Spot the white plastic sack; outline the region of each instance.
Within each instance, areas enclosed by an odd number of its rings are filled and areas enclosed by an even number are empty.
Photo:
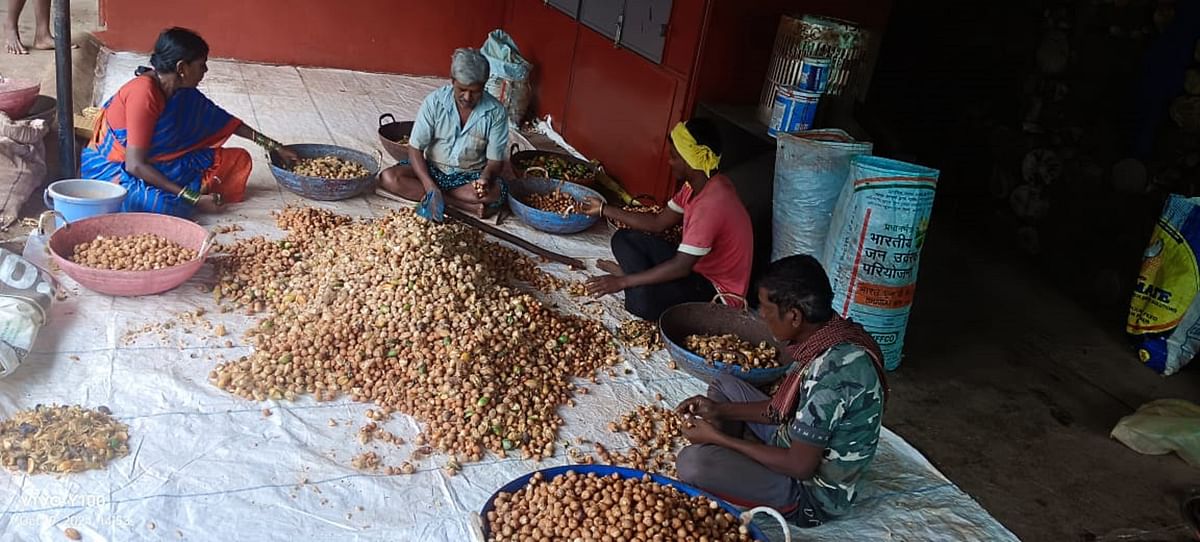
[[[773,196],[773,230],[772,261],[795,255],[809,254],[821,261],[834,208],[847,178],[853,156],[872,154],[871,142],[857,142],[846,132],[836,129],[822,129],[789,134],[779,133]]]
[[[516,45],[508,34],[502,30],[497,29],[490,33],[481,50],[489,62],[490,76],[485,89],[504,104],[512,122],[519,125],[524,118],[531,100],[532,88],[529,79],[531,64],[522,57]]]
[[[875,338],[882,350],[886,368],[893,371],[900,363],[904,334],[914,294],[920,253],[930,218],[939,171],[929,168],[874,156],[859,156],[852,159],[848,180],[839,198],[829,231],[823,261],[833,287],[835,311],[859,323]]]
[[[50,129],[46,122],[41,119],[14,121],[0,111],[0,227],[7,227],[17,219],[21,208],[33,191],[43,183],[47,174],[44,140]]]
[[[53,280],[49,274],[15,253],[0,248],[0,379],[14,372],[31,349],[41,327],[45,325],[54,298],[55,288]]]

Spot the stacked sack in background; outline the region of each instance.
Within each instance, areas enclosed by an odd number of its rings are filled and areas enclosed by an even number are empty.
[[[882,347],[886,368],[893,371],[900,363],[905,330],[914,295],[920,254],[929,223],[939,171],[870,155],[872,144],[855,141],[840,130],[819,130],[779,136],[774,193],[772,261],[795,254],[809,254],[819,259],[828,273],[834,293],[834,308],[839,314],[863,325]]]
[[[860,155],[871,155],[872,143],[856,141],[844,131],[835,129],[823,129],[778,135],[776,159],[776,176],[773,189],[772,242],[772,262],[792,255],[807,254],[821,260],[835,207],[848,177],[851,159]]]
[[[886,369],[893,370],[900,364],[905,331],[915,292],[918,266],[930,219],[939,172],[929,168],[874,156],[857,156],[851,162],[850,172],[834,213],[822,261],[833,287],[835,311],[859,323],[875,338],[882,350]]]

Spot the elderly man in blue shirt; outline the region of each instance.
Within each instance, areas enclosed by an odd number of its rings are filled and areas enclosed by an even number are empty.
[[[452,59],[450,84],[436,90],[425,98],[415,120],[409,141],[409,159],[382,171],[380,179],[380,188],[393,195],[414,201],[423,200],[423,208],[431,202],[439,207],[442,202],[482,218],[499,208],[507,194],[507,187],[499,177],[505,160],[509,137],[508,117],[503,105],[483,89],[491,71],[486,58],[477,50],[464,48],[455,51]],[[434,218],[440,220],[440,212],[434,212]]]

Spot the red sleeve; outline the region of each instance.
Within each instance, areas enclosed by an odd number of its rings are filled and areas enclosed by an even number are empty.
[[[711,212],[701,212],[705,210],[693,208],[691,220],[685,220],[681,244],[677,247],[679,252],[699,257],[707,256],[714,247],[715,241],[722,225],[718,214]]]
[[[125,117],[125,126],[127,130],[127,146],[149,149],[152,142],[157,121],[164,108],[164,101],[153,80],[147,77],[139,77],[134,81],[130,82],[121,91]]]
[[[690,185],[683,183],[683,187],[667,202],[667,208],[679,214],[684,214],[686,209],[685,205],[690,197],[691,193]]]

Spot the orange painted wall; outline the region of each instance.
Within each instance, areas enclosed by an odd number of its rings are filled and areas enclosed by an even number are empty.
[[[440,0],[436,2],[383,0],[202,0],[101,0],[101,19],[107,23],[107,30],[99,34],[101,40],[115,50],[151,51],[155,37],[163,28],[176,25],[192,28],[204,36],[212,47],[212,56],[273,63],[330,67],[369,71],[447,76],[452,50],[464,46],[481,46],[488,32],[503,25],[506,0]]]
[[[648,62],[634,62],[626,56],[636,56],[629,51],[614,49],[610,40],[594,32],[586,31],[581,33],[577,48],[571,100],[567,106],[564,137],[581,151],[602,161],[608,170],[633,194],[648,193],[662,200],[669,190],[669,180],[662,151],[669,127],[676,116],[673,106],[677,87],[684,82]]]
[[[509,10],[504,22],[504,29],[513,36],[523,56],[533,64],[532,80],[536,89],[533,105],[538,117],[551,116],[556,130],[562,131],[570,89],[576,42],[581,27],[567,15],[539,0],[509,0]]]

